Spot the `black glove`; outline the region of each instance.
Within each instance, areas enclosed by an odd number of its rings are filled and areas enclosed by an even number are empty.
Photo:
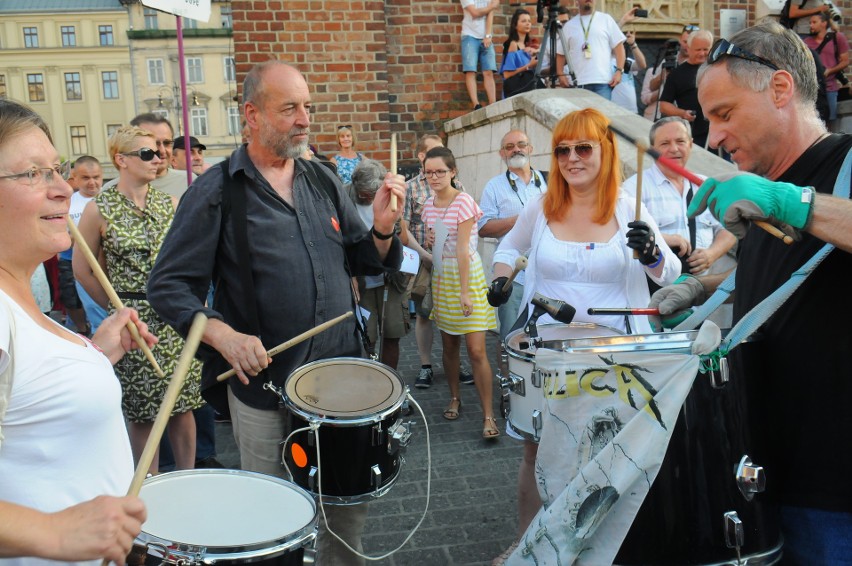
[[[637,251],[639,256],[638,259],[643,265],[649,265],[654,264],[658,261],[661,252],[657,247],[655,243],[655,236],[649,225],[643,221],[634,221],[627,224],[630,229],[627,233],[628,240],[626,245],[630,248]]]
[[[507,303],[512,293],[513,286],[509,285],[508,290],[504,292],[502,289],[509,279],[504,276],[495,278],[489,287],[487,295],[487,300],[490,305],[494,307],[498,307]]]

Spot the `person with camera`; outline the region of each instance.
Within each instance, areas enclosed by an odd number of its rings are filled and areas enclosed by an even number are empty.
[[[666,41],[657,54],[655,65],[645,73],[640,98],[645,107],[643,114],[645,118],[654,121],[659,117],[659,107],[658,100],[664,84],[671,70],[687,60],[688,54],[687,39],[692,32],[700,30],[699,26],[693,25],[685,25],[678,40],[673,38]]]
[[[706,146],[709,127],[698,99],[698,90],[696,86],[696,78],[699,67],[706,61],[713,39],[712,33],[706,30],[700,30],[690,34],[688,41],[688,60],[676,68],[667,79],[660,98],[660,114],[664,116],[679,116],[691,123],[694,143],[700,147]]]
[[[787,0],[789,6],[785,5],[782,9],[781,25],[792,29],[803,38],[811,34],[810,27],[810,17],[817,14],[826,14],[839,21],[840,17],[840,13],[832,3],[821,0]],[[787,11],[786,18],[784,14],[785,7]]]
[[[804,39],[806,45],[817,53],[825,68],[824,75],[826,83],[826,92],[829,109],[829,122],[837,119],[838,94],[842,83],[845,87],[849,83],[842,71],[849,65],[849,45],[846,37],[839,30],[835,22],[831,21],[827,12],[820,12],[810,17],[810,27],[811,35]]]

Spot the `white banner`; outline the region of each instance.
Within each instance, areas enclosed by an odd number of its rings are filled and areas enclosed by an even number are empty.
[[[148,7],[179,16],[205,22],[209,21],[211,13],[211,0],[141,0],[142,4]]]
[[[542,386],[545,398],[543,426],[536,464],[536,480],[544,504],[506,564],[511,565],[594,565],[611,564],[659,470],[681,407],[697,374],[700,359],[697,355],[647,352],[620,352],[609,354],[584,354],[538,349],[536,353],[536,368],[543,371]]]

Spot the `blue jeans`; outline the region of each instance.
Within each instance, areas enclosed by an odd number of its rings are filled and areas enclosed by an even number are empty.
[[[461,43],[462,49],[463,72],[476,72],[479,64],[479,69],[483,71],[491,71],[493,72],[497,70],[495,52],[493,44],[485,48],[482,40],[471,36],[463,35]]]
[[[75,282],[77,292],[85,312],[87,319],[91,326],[91,331],[93,335],[102,322],[107,317],[108,313],[90,297],[79,283],[80,282]]]
[[[606,83],[592,83],[583,85],[582,84],[580,88],[594,92],[598,94],[608,100],[611,100],[612,92],[612,88]]]
[[[782,565],[796,565],[847,566],[852,565],[852,513],[826,511],[815,509],[786,506],[781,506],[781,526],[784,540]]]
[[[829,110],[829,120],[836,120],[837,118],[838,97],[839,93],[838,91],[826,92]]]

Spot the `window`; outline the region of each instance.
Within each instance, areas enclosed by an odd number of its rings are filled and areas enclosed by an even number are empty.
[[[76,34],[74,26],[61,26],[61,39],[63,47],[72,47],[76,46]]]
[[[203,83],[204,79],[202,62],[202,58],[198,57],[189,57],[186,59],[187,81],[190,83]]]
[[[112,25],[98,25],[99,35],[99,44],[102,46],[110,46],[114,45],[113,29]]]
[[[0,99],[6,98],[7,94],[6,81],[6,79],[5,75],[0,75]]]
[[[106,127],[106,131],[107,137],[108,139],[112,137],[115,132],[120,128],[122,127],[122,124],[107,124]]]
[[[232,10],[230,5],[221,5],[221,24],[223,28],[232,28],[233,26]]]
[[[207,108],[191,108],[190,110],[191,130],[193,135],[202,136],[208,136],[208,127]]]
[[[156,108],[152,110],[152,114],[153,113],[166,119],[167,121],[169,118],[169,112],[167,109],[163,108]]]
[[[82,91],[80,73],[76,72],[68,72],[64,74],[66,97],[67,100],[72,101],[82,100]]]
[[[35,27],[24,27],[23,30],[24,40],[24,44],[26,48],[35,48],[39,47],[38,33],[38,29]]]
[[[239,108],[236,106],[228,106],[227,110],[228,128],[228,135],[239,135],[241,131],[241,124]]]
[[[70,126],[70,132],[72,153],[76,155],[85,155],[89,153],[86,131],[86,126]]]
[[[148,79],[150,84],[165,84],[164,63],[163,59],[147,59],[148,73]]]
[[[158,29],[158,15],[157,10],[150,8],[145,7],[143,10],[144,22],[145,29],[150,30],[154,30]]]
[[[102,74],[103,96],[104,99],[119,99],[118,78],[118,73],[115,71],[106,71],[101,73]]]
[[[40,72],[36,74],[27,74],[28,92],[29,101],[34,102],[45,101],[45,96],[43,76]]]
[[[198,29],[198,21],[194,19],[190,18],[182,17],[182,25],[184,29]]]
[[[235,61],[233,57],[224,57],[224,78],[226,82],[232,82],[236,80]]]

